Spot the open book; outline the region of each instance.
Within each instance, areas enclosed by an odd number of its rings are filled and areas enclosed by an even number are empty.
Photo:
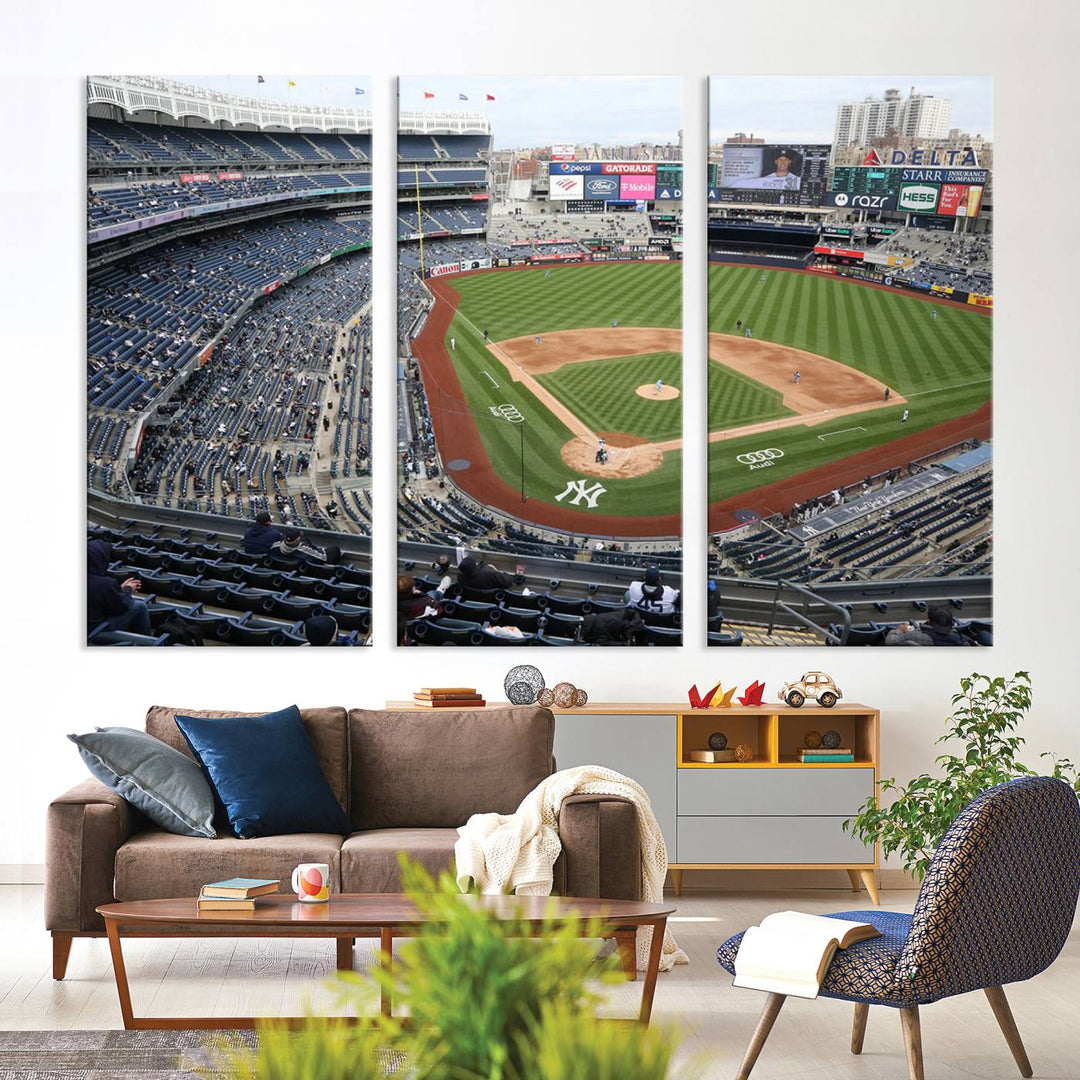
[[[870,923],[852,922],[792,911],[783,911],[768,916],[757,926],[749,928],[744,935],[735,962],[736,974],[733,985],[804,998],[816,998],[826,972],[837,948],[845,948],[857,942],[880,936],[881,932]]]

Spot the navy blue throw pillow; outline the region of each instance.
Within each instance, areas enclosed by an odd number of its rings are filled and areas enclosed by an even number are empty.
[[[334,795],[320,767],[296,706],[258,717],[204,718],[176,715],[175,720],[197,760],[204,767],[225,808],[235,836],[245,839],[294,833],[311,832],[346,835],[351,831],[346,815]]]

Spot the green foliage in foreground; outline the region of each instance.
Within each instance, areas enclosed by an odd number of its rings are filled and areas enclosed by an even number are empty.
[[[313,1018],[295,1034],[269,1021],[261,1029],[257,1052],[222,1052],[216,1066],[239,1080],[367,1080],[388,1076],[443,1080],[665,1080],[676,1043],[668,1031],[597,1021],[598,996],[586,984],[598,979],[608,983],[621,980],[614,957],[597,964],[595,941],[605,930],[599,921],[585,926],[548,917],[539,927],[497,919],[462,897],[448,873],[436,883],[422,868],[402,857],[404,889],[430,918],[416,937],[403,943],[391,971],[375,968],[372,978],[392,992],[396,1011],[407,1011],[413,1023],[407,1028],[398,1020],[379,1016],[370,1027],[347,1027],[337,1021]],[[361,1013],[370,1008],[371,978],[344,972],[338,976],[339,1003]]]
[[[899,852],[905,869],[922,879],[943,836],[964,807],[979,794],[1009,780],[1039,773],[1018,760],[1026,739],[1014,733],[1031,704],[1031,683],[1029,673],[1020,670],[1010,679],[973,673],[960,679],[960,691],[952,696],[953,714],[946,722],[950,726],[936,743],[960,743],[959,753],[939,755],[935,760],[945,775],[922,774],[903,785],[891,778],[880,782],[881,793],[895,793],[894,801],[886,808],[879,808],[876,797],[869,798],[859,815],[843,824],[865,843],[879,842],[886,857]],[[1051,754],[1041,755],[1053,759],[1052,776],[1067,780],[1080,795],[1080,770],[1071,760]]]

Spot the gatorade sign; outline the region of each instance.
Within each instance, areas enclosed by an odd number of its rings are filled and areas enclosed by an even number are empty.
[[[923,214],[935,214],[937,206],[940,190],[939,186],[930,184],[906,183],[901,185],[897,203],[897,210]]]

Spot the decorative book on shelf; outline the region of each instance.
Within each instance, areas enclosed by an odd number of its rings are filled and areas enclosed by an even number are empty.
[[[818,996],[821,984],[837,949],[880,936],[881,932],[870,923],[854,922],[788,910],[767,916],[759,926],[752,927],[745,932],[735,961],[736,975],[732,985],[786,995],[813,999]]]
[[[426,708],[450,708],[477,707],[486,705],[486,701],[475,688],[464,688],[456,687],[444,688],[424,688],[413,694],[413,702],[416,706]]]

